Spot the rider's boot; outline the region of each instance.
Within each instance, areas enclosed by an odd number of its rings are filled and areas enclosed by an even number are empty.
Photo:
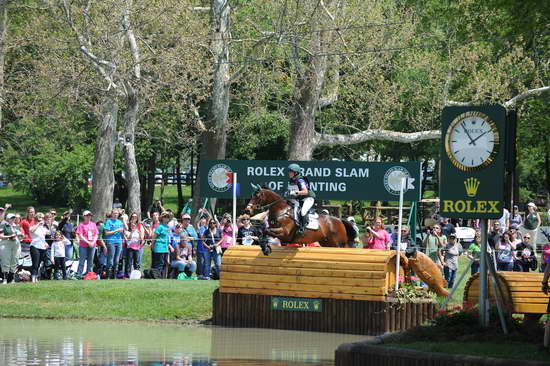
[[[304,219],[300,214],[297,221],[298,228],[297,231],[297,235],[301,235],[300,236],[304,234],[305,227],[304,223]]]

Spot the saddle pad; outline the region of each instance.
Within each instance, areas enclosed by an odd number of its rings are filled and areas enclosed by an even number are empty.
[[[314,230],[318,230],[319,228],[319,215],[316,213],[312,214],[309,214],[308,221],[308,225],[305,227],[308,229]]]

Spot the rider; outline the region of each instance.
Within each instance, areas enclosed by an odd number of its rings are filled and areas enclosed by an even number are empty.
[[[294,211],[298,226],[298,234],[302,235],[307,224],[308,216],[308,212],[314,204],[315,193],[310,188],[309,180],[304,176],[301,175],[301,169],[299,165],[295,163],[293,163],[288,166],[289,181],[288,188],[288,194],[290,195],[291,201],[294,205]]]

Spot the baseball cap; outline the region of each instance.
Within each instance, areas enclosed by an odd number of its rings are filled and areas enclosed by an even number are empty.
[[[191,219],[191,216],[189,214],[185,213],[180,217],[183,219]]]
[[[536,207],[535,203],[531,202],[530,202],[526,205],[528,206],[535,207],[536,209]]]
[[[8,220],[12,219],[16,217],[15,214],[11,213],[7,215],[6,218]]]
[[[89,216],[87,215],[92,216],[94,215],[90,212],[92,211],[86,210],[83,212],[83,216]]]
[[[4,207],[0,206],[0,210],[4,211],[6,209]]]
[[[347,221],[355,222],[355,221],[354,217],[351,216],[347,218]]]
[[[452,233],[448,235],[450,239],[452,236],[452,238],[456,238],[457,237],[456,234]]]

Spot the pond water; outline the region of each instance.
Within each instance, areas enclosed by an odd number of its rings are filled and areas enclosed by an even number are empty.
[[[364,340],[369,337],[349,335],[276,330],[211,327],[200,327],[192,328],[174,325],[138,323],[56,320],[38,320],[0,319],[0,365],[183,365],[218,366],[227,365],[290,365],[294,366],[313,365],[333,365],[334,351],[341,343]]]

